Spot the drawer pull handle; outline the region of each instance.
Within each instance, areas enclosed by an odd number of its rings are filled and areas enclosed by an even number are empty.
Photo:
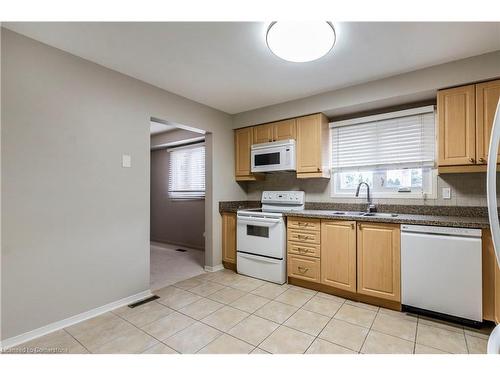
[[[307,253],[311,250],[304,248],[298,247],[297,250],[301,253]]]
[[[301,239],[305,239],[306,240],[310,238],[309,236],[298,235],[298,238]]]
[[[309,226],[309,223],[306,223],[298,222],[298,226],[305,226],[305,227]]]
[[[299,266],[298,266],[298,271],[303,274],[305,273],[310,269],[305,267]]]

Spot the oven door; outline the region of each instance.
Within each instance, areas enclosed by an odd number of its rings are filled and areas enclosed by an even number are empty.
[[[264,256],[276,259],[283,259],[285,255],[286,245],[286,233],[284,221],[283,217],[260,217],[237,215],[237,251],[239,252]]]
[[[295,170],[295,148],[292,146],[275,146],[273,147],[265,147],[253,149],[251,151],[251,171],[257,173],[261,172],[284,171]]]

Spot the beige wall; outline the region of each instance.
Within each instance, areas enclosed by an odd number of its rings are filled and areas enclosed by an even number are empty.
[[[437,89],[483,80],[500,77],[500,51],[495,52],[456,61],[366,83],[308,97],[237,114],[233,116],[233,127],[236,128],[314,113],[323,112],[330,117],[340,115],[424,100],[435,97]]]
[[[207,157],[213,161],[208,167],[207,184],[216,179],[216,187],[207,189],[206,210],[207,231],[206,246],[206,265],[216,266],[221,263],[219,200],[246,199],[246,194],[233,178],[233,137],[229,115],[162,90],[7,30],[2,29],[1,61],[2,129],[1,149],[2,207],[2,339],[9,338],[149,289],[149,175],[150,171],[149,124],[151,116],[207,130]],[[132,169],[121,168],[121,154],[132,154]]]
[[[169,159],[170,154],[166,148],[151,151],[151,199],[150,226],[151,240],[204,250],[205,214],[205,199],[185,200],[173,200],[168,197]],[[202,135],[188,131],[179,129],[151,136],[151,146],[200,137]]]

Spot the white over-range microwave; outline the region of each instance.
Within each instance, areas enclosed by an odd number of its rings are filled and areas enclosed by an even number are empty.
[[[251,146],[251,171],[259,173],[266,172],[288,171],[292,171],[296,170],[296,146],[294,139],[257,144]]]

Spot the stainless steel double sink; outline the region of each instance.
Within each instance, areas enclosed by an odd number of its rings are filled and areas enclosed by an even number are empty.
[[[368,212],[348,211],[333,211],[332,214],[337,215],[353,216],[372,217],[389,218],[398,217],[398,214],[390,213],[382,213],[374,212],[366,213]]]

